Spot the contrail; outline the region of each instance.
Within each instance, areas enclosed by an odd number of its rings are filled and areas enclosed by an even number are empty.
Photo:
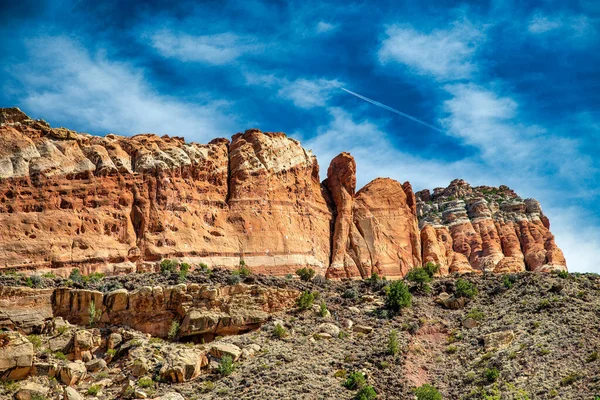
[[[342,90],[359,98],[370,103],[400,115],[413,121],[428,127],[442,133],[446,133],[444,131],[417,118],[388,106],[351,91],[341,87]]]

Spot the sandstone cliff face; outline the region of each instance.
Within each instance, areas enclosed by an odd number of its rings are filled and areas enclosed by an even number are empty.
[[[426,190],[417,193],[417,208],[423,248],[423,262],[433,261],[440,264],[443,272],[467,272],[471,269],[477,271],[504,272],[566,270],[566,262],[561,250],[555,244],[554,237],[550,232],[548,219],[542,212],[539,202],[534,199],[522,199],[506,186],[498,188],[488,187],[472,187],[463,180],[455,180],[446,188],[435,188],[433,194]]]
[[[42,120],[33,120],[15,108],[0,110],[0,268],[66,275],[74,268],[87,272],[123,273],[155,269],[162,258],[175,258],[195,265],[204,264],[234,268],[243,260],[253,272],[277,275],[293,274],[296,269],[308,266],[331,278],[357,278],[370,276],[373,272],[390,277],[402,277],[412,268],[430,260],[441,264],[443,273],[482,270],[505,272],[527,269],[539,271],[565,268],[565,261],[549,230],[549,223],[536,200],[521,200],[507,188],[472,188],[463,181],[454,181],[448,188],[414,194],[410,183],[378,178],[356,192],[356,163],[351,155],[343,152],[331,162],[325,182],[320,183],[318,160],[298,142],[282,133],[264,133],[255,129],[234,135],[231,140],[216,139],[205,145],[185,142],[183,138],[144,134],[128,137],[111,134],[100,137],[51,126]]]
[[[252,130],[234,136],[231,143],[225,139],[217,139],[206,145],[187,143],[181,138],[144,134],[129,138],[110,134],[103,138],[50,127],[44,121],[33,121],[16,109],[4,109],[0,123],[0,267],[69,273],[70,268],[77,267],[85,271],[126,272],[153,267],[151,263],[166,257],[176,257],[194,263],[233,267],[243,260],[255,272],[282,274],[292,273],[301,266],[309,266],[324,274],[329,265],[331,212],[320,184],[316,159],[296,141],[280,133],[264,133]]]

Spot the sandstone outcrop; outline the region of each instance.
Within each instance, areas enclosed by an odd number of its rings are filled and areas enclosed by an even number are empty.
[[[321,184],[317,159],[297,141],[282,133],[262,132],[253,128],[228,139],[216,139],[207,144],[187,143],[183,138],[145,134],[128,137],[111,134],[101,137],[50,126],[44,120],[33,120],[16,108],[0,109],[0,271],[7,269],[67,276],[74,267],[86,274],[96,271],[115,274],[156,270],[161,259],[173,258],[193,264],[235,268],[242,262],[254,272],[276,275],[293,274],[298,268],[309,267],[330,278],[361,278],[376,273],[393,278],[403,277],[409,269],[429,261],[441,264],[441,273],[482,271],[511,272],[527,269],[538,271],[566,269],[566,263],[549,230],[549,222],[534,199],[522,200],[508,187],[472,187],[462,180],[453,181],[449,187],[414,193],[410,183],[378,178],[356,191],[356,163],[350,154],[342,153],[333,159]],[[0,324],[10,324],[0,312]],[[123,300],[116,293],[114,301]]]
[[[522,199],[505,185],[498,188],[484,186],[472,187],[463,180],[455,180],[446,188],[435,188],[432,194],[428,189],[417,193],[417,206],[423,251],[423,262],[432,262],[441,264],[442,272],[456,272],[481,271],[507,273],[529,270],[535,271],[566,270],[566,262],[561,250],[557,247],[550,231],[549,220],[543,213],[539,202],[534,199]]]

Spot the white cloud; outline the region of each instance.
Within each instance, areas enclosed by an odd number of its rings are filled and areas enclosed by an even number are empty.
[[[583,38],[587,40],[591,39],[595,36],[596,30],[592,21],[586,15],[543,14],[538,12],[532,16],[528,23],[527,29],[531,34],[538,35],[543,35],[552,32],[558,32],[562,35],[564,39]]]
[[[307,109],[309,108],[325,106],[330,97],[333,90],[341,87],[342,83],[336,80],[318,79],[314,80],[300,79],[293,81],[285,81],[281,82],[281,89],[277,92],[280,97],[290,100],[298,107]]]
[[[184,102],[157,93],[145,79],[141,71],[130,65],[112,61],[102,54],[90,54],[87,50],[66,37],[48,37],[28,42],[29,63],[14,70],[15,78],[26,85],[28,92],[23,99],[23,107],[30,111],[33,117],[51,117],[57,120],[68,121],[81,129],[106,133],[111,132],[128,135],[145,132],[184,136],[189,140],[204,141],[233,132],[232,116],[222,114],[229,104],[222,101],[207,100],[200,104]]]
[[[336,30],[338,26],[335,24],[329,23],[322,21],[317,22],[316,31],[318,33],[323,33],[330,32]]]
[[[537,34],[544,33],[561,27],[563,23],[557,20],[553,20],[549,19],[549,17],[537,14],[530,21],[528,27],[528,31],[532,33]]]
[[[167,30],[161,30],[151,35],[151,44],[163,57],[174,58],[186,62],[197,62],[216,65],[221,65],[230,63],[245,54],[257,51],[260,47],[253,38],[243,37],[230,33],[225,33],[212,35],[196,36],[181,33],[177,33]]]
[[[432,76],[439,80],[451,80],[468,78],[476,71],[477,66],[473,61],[473,57],[479,45],[484,39],[484,33],[468,23],[455,23],[453,27],[447,30],[435,30],[429,33],[424,33],[417,31],[411,27],[394,25],[389,27],[386,31],[386,36],[383,40],[379,52],[379,59],[381,63],[395,62],[407,65],[413,72],[422,75]]]
[[[296,107],[307,109],[325,106],[330,98],[336,90],[343,86],[343,82],[336,80],[330,80],[322,78],[312,79],[301,78],[294,80],[279,77],[273,74],[262,74],[244,71],[244,76],[247,84],[267,87],[274,91],[277,90],[277,95],[281,98],[291,101]]]

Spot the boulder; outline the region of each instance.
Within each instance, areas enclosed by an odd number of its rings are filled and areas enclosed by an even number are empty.
[[[334,324],[332,323],[321,323],[317,328],[317,333],[324,333],[330,335],[330,337],[338,337],[338,336],[340,332],[340,328]]]
[[[62,383],[68,386],[72,386],[78,383],[85,378],[86,374],[86,368],[84,362],[77,360],[79,361],[70,362],[65,365],[61,366],[59,375]]]
[[[208,359],[205,351],[193,348],[187,348],[183,349],[174,349],[166,354],[165,361],[160,371],[160,378],[168,382],[179,383],[190,381],[194,379],[200,375],[202,367],[208,365]]]
[[[23,379],[29,374],[33,364],[33,359],[34,353],[33,344],[24,336],[17,332],[0,332],[0,379],[7,380],[18,380]]]
[[[515,338],[515,333],[511,330],[507,330],[505,331],[495,332],[488,334],[484,336],[484,347],[486,351],[493,349],[503,349],[509,346]]]
[[[64,399],[67,400],[83,400],[84,398],[77,390],[72,387],[68,386],[64,388]]]
[[[22,385],[14,397],[18,400],[37,400],[41,398],[46,398],[49,391],[49,388],[38,383],[32,382],[28,382],[23,386]]]
[[[353,327],[353,331],[358,333],[369,334],[373,331],[373,327],[362,325],[357,325]]]
[[[211,356],[219,359],[226,355],[231,357],[235,361],[237,361],[241,355],[242,351],[239,347],[233,344],[224,342],[215,342],[210,344],[209,352]]]
[[[85,365],[87,372],[94,372],[101,371],[107,368],[107,364],[105,360],[100,358],[96,358],[89,361],[85,363]]]

